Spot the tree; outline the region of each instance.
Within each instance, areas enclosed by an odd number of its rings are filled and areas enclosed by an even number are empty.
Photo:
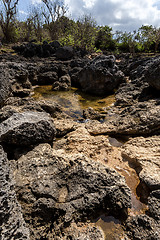
[[[52,40],[56,40],[58,35],[58,30],[59,30],[57,26],[57,22],[60,18],[60,17],[64,16],[67,10],[67,8],[64,4],[63,1],[57,0],[42,0],[42,1],[45,5],[46,8],[42,12],[45,19],[45,21],[48,31],[49,29],[50,36]]]
[[[98,49],[105,50],[115,50],[116,46],[115,42],[112,37],[113,37],[112,34],[112,28],[111,28],[108,26],[101,27],[103,26],[99,27],[98,26],[98,31],[96,37],[95,43],[95,47]]]
[[[75,28],[73,30],[73,34],[74,42],[75,46],[78,46],[87,50],[91,50],[94,49],[95,44],[96,32],[97,32],[96,23],[94,19],[89,15],[85,15],[80,18],[79,19],[76,23]]]
[[[137,43],[137,34],[136,30],[132,32],[127,32],[117,31],[115,35],[116,35],[116,40],[119,44],[119,49],[121,49],[123,51],[128,51],[133,55],[135,54],[135,50]]]
[[[41,9],[37,8],[38,7],[33,7],[31,10],[30,17],[32,20],[33,28],[35,35],[36,39],[41,42],[42,40],[42,34],[43,22]]]
[[[0,12],[0,25],[2,29],[4,37],[4,41],[9,42],[15,41],[14,40],[16,31],[15,30],[15,24],[17,9],[17,7],[19,0],[1,0],[2,10]]]
[[[63,46],[64,45],[72,45],[73,47],[74,43],[74,39],[73,37],[74,29],[76,25],[75,21],[65,16],[64,16],[60,17],[60,18],[56,20],[54,24],[57,26],[58,32],[58,38],[57,38]]]
[[[139,39],[143,44],[145,49],[146,46],[147,50],[149,50],[150,46],[154,43],[155,46],[154,51],[157,52],[159,43],[160,43],[160,28],[153,27],[152,25],[146,25],[145,27],[143,24],[141,28],[139,28]]]

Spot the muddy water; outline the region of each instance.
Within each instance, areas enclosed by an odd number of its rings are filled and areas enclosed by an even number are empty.
[[[96,110],[102,109],[103,107],[110,106],[114,103],[115,100],[113,95],[105,98],[93,97],[89,95],[83,93],[79,91],[75,88],[73,88],[69,91],[65,92],[58,92],[52,91],[52,86],[40,86],[35,89],[34,97],[38,99],[44,98],[52,101],[52,100],[58,103],[62,106],[64,111],[76,120],[82,117],[83,109],[90,107],[94,108]],[[129,211],[129,215],[134,215],[143,213],[146,209],[146,205],[141,203],[136,193],[136,190],[139,183],[139,179],[137,175],[135,170],[128,165],[128,162],[123,159],[122,160],[120,148],[124,143],[127,139],[121,141],[121,140],[109,137],[109,141],[113,148],[110,156],[108,156],[108,160],[106,164],[118,171],[122,175],[125,177],[127,184],[131,190],[132,194],[131,199],[132,197],[132,207]],[[107,216],[103,215],[94,221],[96,226],[100,226],[103,230],[105,234],[107,240],[121,240],[125,239],[123,229],[120,221],[116,219],[112,216]]]
[[[121,140],[109,137],[109,141],[113,148],[113,152],[109,153],[108,160],[106,164],[109,166],[113,168],[123,176],[125,177],[126,182],[128,186],[131,190],[131,201],[132,205],[131,209],[127,210],[130,216],[135,216],[135,215],[144,213],[146,211],[147,207],[146,205],[142,203],[136,193],[137,186],[138,186],[140,182],[136,172],[134,169],[129,166],[128,162],[123,159],[122,158],[120,148],[124,143],[125,140],[126,142],[126,139]],[[120,221],[112,216],[107,216],[103,215],[96,219],[95,221],[97,226],[98,226],[102,228],[105,234],[106,238],[106,240],[122,240],[126,239],[124,231]]]
[[[110,160],[107,164],[114,168],[118,172],[125,177],[126,182],[128,186],[131,190],[131,196],[132,206],[130,210],[129,208],[129,214],[131,215],[135,215],[139,214],[144,213],[146,209],[146,205],[144,204],[140,201],[140,197],[137,196],[136,190],[140,182],[140,181],[135,169],[130,167],[127,160],[126,162],[121,156],[121,151],[118,149],[125,143],[122,141],[118,140],[114,138],[110,138],[109,136],[109,141],[113,147],[114,151],[115,151],[114,156],[115,154],[114,161]]]
[[[57,91],[52,91],[52,86],[40,86],[36,88],[35,87],[33,97],[40,99],[43,98],[50,100],[56,101],[58,103],[62,106],[65,113],[66,113],[75,119],[81,118],[83,114],[83,109],[87,109],[88,107],[92,107],[93,109],[98,110],[102,109],[104,107],[109,106],[113,104],[115,100],[114,95],[113,95],[106,97],[102,97],[102,98],[94,96],[91,96],[80,91],[76,88],[71,88],[71,90],[67,91],[61,91],[55,92]]]

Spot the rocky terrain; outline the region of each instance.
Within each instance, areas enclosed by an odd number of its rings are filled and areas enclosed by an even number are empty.
[[[156,240],[160,239],[160,121],[160,79],[159,56],[152,58],[128,58],[122,57],[118,62],[113,55],[84,56],[83,52],[77,49],[60,46],[57,41],[51,44],[45,43],[41,47],[33,45],[15,47],[15,49],[24,56],[10,55],[0,55],[0,62],[0,157],[0,232],[2,240],[19,239],[36,240],[53,239],[72,240],[139,239]],[[114,104],[104,107],[99,113],[92,108],[84,109],[82,119],[74,119],[65,113],[63,107],[56,102],[44,99],[37,99],[32,96],[37,85],[52,85],[52,91],[67,91],[72,87],[78,87],[81,91],[101,96],[110,94],[115,92],[115,100]]]

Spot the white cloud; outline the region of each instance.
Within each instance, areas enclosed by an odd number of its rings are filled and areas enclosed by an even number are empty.
[[[110,25],[113,29],[118,30],[116,29],[123,30],[128,30],[126,31],[133,30],[139,28],[143,24],[147,24],[156,26],[160,26],[160,10],[158,9],[158,5],[160,9],[160,1],[152,0],[96,0],[65,0],[65,4],[67,4],[70,12],[73,18],[77,18],[81,15],[90,13],[99,25]]]
[[[38,4],[42,2],[42,0],[31,0],[32,4]]]
[[[19,13],[23,15],[26,15],[27,17],[28,13],[22,10],[19,10]]]
[[[68,15],[71,15],[74,19],[78,19],[81,16],[85,14],[91,14],[94,19],[96,20],[99,25],[107,25],[111,26],[115,30],[131,31],[138,28],[142,25],[147,24],[156,26],[160,26],[160,0],[64,0],[65,4],[69,9]],[[40,4],[43,0],[31,0],[33,4]]]

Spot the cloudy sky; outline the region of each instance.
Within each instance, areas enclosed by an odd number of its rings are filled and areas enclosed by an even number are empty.
[[[160,0],[63,0],[68,7],[69,11],[69,16],[75,19],[85,14],[91,14],[96,21],[98,25],[108,25],[113,28],[113,30],[131,31],[139,28],[140,26],[150,24],[148,25],[153,25],[157,27],[160,26]],[[31,3],[39,5],[41,4],[41,0],[19,0],[19,8],[21,15],[25,17],[28,7]]]

